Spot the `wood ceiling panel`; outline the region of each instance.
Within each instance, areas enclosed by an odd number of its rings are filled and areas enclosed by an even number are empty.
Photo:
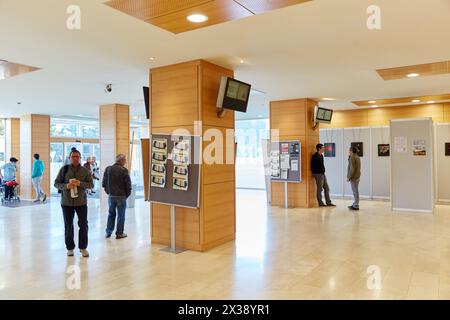
[[[397,98],[385,99],[374,99],[375,103],[369,103],[370,100],[356,101],[351,102],[357,106],[364,107],[370,107],[375,105],[380,106],[402,104],[411,104],[413,100],[421,100],[417,103],[426,103],[430,101],[439,102],[446,101],[450,100],[450,94],[443,94],[439,95],[420,96],[408,97]]]
[[[24,65],[6,61],[4,60],[0,60],[0,80],[1,80],[12,77],[31,72],[35,71],[40,69],[40,68]]]
[[[171,14],[158,17],[150,20],[149,22],[159,27],[177,34],[180,33],[234,20],[252,16],[252,13],[247,10],[236,2],[228,0],[214,0],[192,8],[181,10]],[[186,17],[192,14],[197,14],[199,13],[207,16],[208,20],[202,23],[192,23],[187,20]]]
[[[445,74],[450,73],[450,61],[445,61],[441,62],[436,62],[432,63],[415,65],[400,67],[384,69],[380,69],[376,70],[381,77],[385,80],[405,79],[409,74],[416,73],[421,76],[428,76]]]
[[[237,2],[252,12],[252,13],[257,14],[271,11],[277,9],[285,7],[303,3],[311,1],[312,0],[234,0]]]
[[[171,14],[178,11],[191,8],[214,0],[109,0],[105,4],[113,8],[147,22],[151,19],[159,16]]]

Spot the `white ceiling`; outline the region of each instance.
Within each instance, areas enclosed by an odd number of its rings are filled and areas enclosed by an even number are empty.
[[[258,100],[250,109],[252,118],[268,110],[257,109],[262,105],[267,109],[267,101],[274,100],[307,97],[332,97],[338,100],[324,105],[335,108],[349,108],[351,100],[358,100],[446,93],[450,93],[450,75],[446,75],[390,81],[384,81],[375,73],[375,69],[450,60],[450,0],[376,0],[382,11],[382,31],[371,31],[366,28],[367,6],[374,4],[374,0],[318,0],[252,17],[182,34],[175,35],[116,11],[102,4],[103,0],[0,0],[0,59],[40,67],[40,71],[0,81],[0,117],[17,116],[30,112],[57,115],[96,115],[100,104],[117,102],[131,105],[133,114],[145,114],[141,87],[148,84],[148,68],[201,58],[235,69],[237,78],[252,84],[254,88],[266,92],[265,102]],[[70,31],[66,28],[67,6],[78,3],[82,11],[82,30]],[[107,95],[103,89],[107,83],[113,83],[113,92]],[[149,57],[156,57],[156,62],[150,62]],[[244,58],[244,65],[238,62]]]

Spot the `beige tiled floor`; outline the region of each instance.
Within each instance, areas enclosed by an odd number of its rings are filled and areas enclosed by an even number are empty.
[[[149,244],[149,222],[148,205],[138,200],[136,208],[128,211],[126,230],[130,237],[123,240],[105,240],[103,236],[107,215],[99,209],[95,201],[90,202],[90,244],[91,258],[83,259],[78,255],[74,258],[66,258],[63,240],[63,223],[57,199],[46,205],[18,209],[0,208],[0,299],[144,299],[450,299],[450,206],[438,206],[434,214],[392,213],[387,202],[364,201],[360,212],[349,212],[346,207],[348,201],[338,200],[336,209],[295,209],[267,208],[263,192],[238,190],[237,240],[205,253],[189,252],[177,255],[160,252],[161,246]],[[81,272],[81,290],[69,290],[66,285],[68,266],[79,265]],[[377,266],[381,276],[381,288],[368,290],[368,266]]]

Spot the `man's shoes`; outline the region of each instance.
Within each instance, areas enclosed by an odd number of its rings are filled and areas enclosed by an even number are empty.
[[[85,258],[89,257],[89,253],[87,249],[80,249],[80,251],[83,257]]]
[[[116,239],[122,239],[127,237],[127,234],[125,233],[123,233],[119,235],[116,235]]]
[[[67,256],[71,257],[74,256],[74,250],[68,250],[67,252]]]
[[[111,238],[111,234],[106,233],[108,234],[105,235],[106,239],[107,239]]]
[[[45,202],[47,197],[45,193],[44,193],[42,202]]]
[[[327,206],[330,207],[336,207],[336,205],[332,203],[328,203]]]
[[[323,203],[319,203],[319,207],[326,207],[327,205]]]
[[[40,202],[40,199],[37,199],[32,202],[36,203]]]
[[[351,210],[358,211],[359,210],[359,206],[358,208],[353,206],[352,206],[347,207]]]

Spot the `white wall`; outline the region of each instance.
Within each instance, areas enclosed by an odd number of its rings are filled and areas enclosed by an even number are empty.
[[[344,186],[343,165],[344,158],[343,147],[343,129],[321,129],[320,132],[320,143],[324,144],[327,143],[336,143],[336,157],[328,157],[324,158],[325,165],[326,169],[326,175],[327,179],[330,189],[330,194],[334,196],[342,196],[344,192],[343,190]]]
[[[450,202],[450,156],[445,157],[445,142],[450,143],[450,122],[445,124],[436,124],[435,127],[436,133],[435,137],[436,143],[435,153],[436,161],[436,175],[437,197],[438,201]]]

